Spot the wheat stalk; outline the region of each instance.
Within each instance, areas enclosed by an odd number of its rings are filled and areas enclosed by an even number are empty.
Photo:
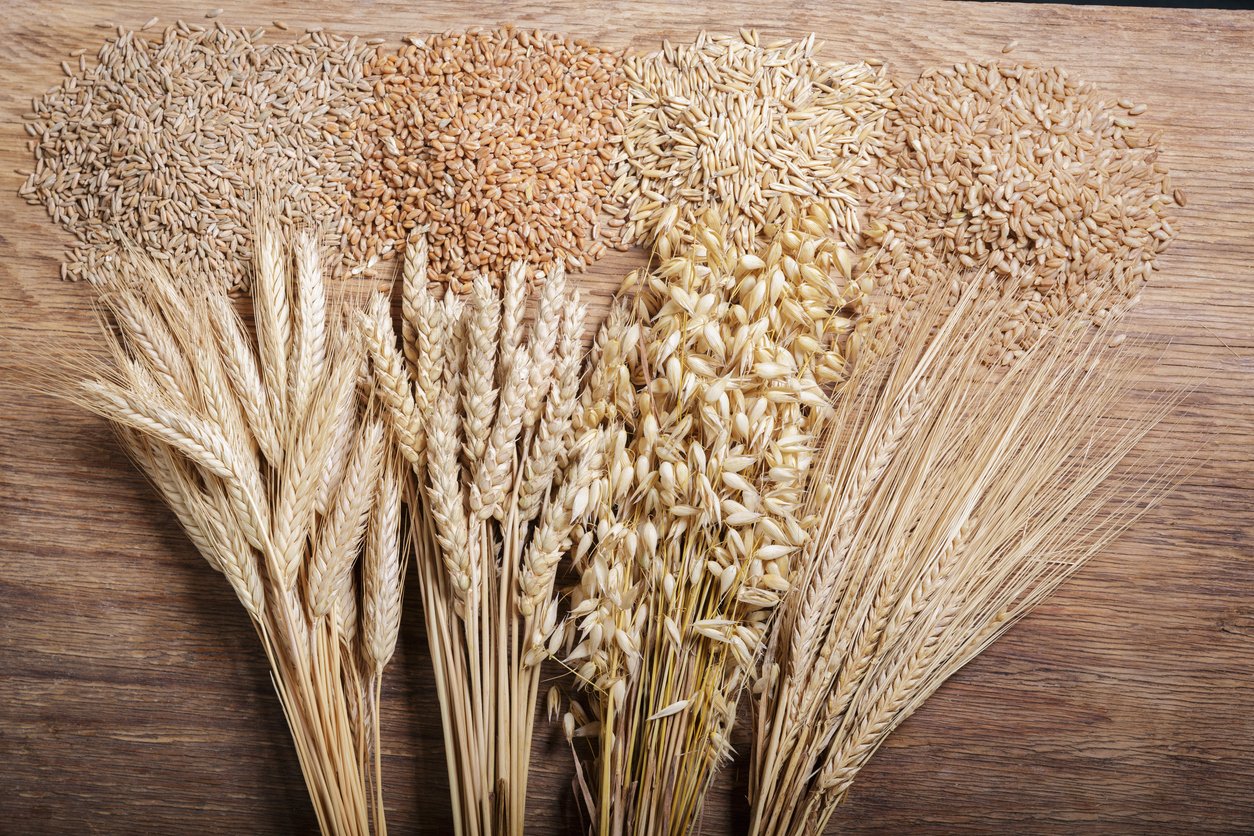
[[[256,351],[215,276],[175,274],[154,260],[136,255],[121,260],[101,299],[106,354],[85,377],[73,370],[67,396],[112,421],[124,446],[170,506],[205,561],[227,578],[257,629],[269,662],[323,833],[386,833],[381,790],[378,711],[382,672],[397,641],[401,587],[399,470],[375,413],[392,405],[366,405],[357,389],[365,354],[350,321],[359,314],[348,300],[329,300],[315,236],[301,232],[289,248],[283,229],[259,219],[254,297],[257,325]]]

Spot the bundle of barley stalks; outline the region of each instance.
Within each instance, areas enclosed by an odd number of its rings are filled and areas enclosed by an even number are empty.
[[[1179,474],[1169,460],[1129,461],[1138,444],[1178,400],[1178,393],[1148,398],[1129,416],[1130,389],[1140,378],[1138,352],[1108,346],[1109,338],[1080,325],[1041,341],[1003,373],[979,362],[996,339],[1005,304],[969,290],[950,314],[940,314],[944,293],[935,293],[898,343],[885,347],[883,357],[858,367],[838,398],[815,453],[805,514],[815,522],[761,663],[752,764],[752,834],[820,834],[861,768],[887,737],[947,679],[1022,617],[1157,501]]]
[[[226,577],[253,622],[268,657],[322,832],[338,834],[386,833],[379,750],[381,680],[398,636],[404,568],[401,559],[401,468],[378,409],[363,386],[364,354],[347,321],[353,305],[326,292],[317,239],[311,233],[297,234],[289,246],[265,219],[257,222],[253,291],[256,331],[255,346],[226,295],[220,278],[200,271],[176,272],[140,255],[122,259],[100,297],[108,356],[92,358],[70,397],[113,422],[122,443],[162,496],[208,563]]]
[[[456,832],[460,834],[522,834],[525,812],[527,778],[541,663],[554,651],[558,612],[553,583],[574,526],[592,504],[593,475],[600,469],[601,446],[594,433],[575,438],[573,419],[578,400],[585,310],[558,267],[543,281],[532,326],[525,328],[526,264],[515,264],[498,290],[482,275],[464,301],[450,294],[437,302],[428,289],[425,237],[420,236],[407,247],[403,271],[402,350],[397,348],[388,300],[380,294],[357,319],[372,361],[374,384],[407,467],[416,558],[441,710]]]

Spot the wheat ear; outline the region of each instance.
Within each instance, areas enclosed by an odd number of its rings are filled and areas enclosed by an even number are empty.
[[[363,566],[363,635],[368,659],[377,676],[393,655],[399,634],[404,568],[400,539],[400,512],[399,464],[393,456],[383,462],[370,515]]]
[[[326,355],[326,292],[317,238],[313,232],[307,230],[297,236],[294,251],[295,272],[292,284],[293,306],[292,328],[294,332],[289,363],[290,371],[290,401],[292,414],[303,416],[307,411],[316,381],[323,375]]]
[[[365,533],[372,500],[384,457],[384,427],[378,419],[371,419],[366,421],[358,433],[346,468],[328,513],[320,526],[307,573],[308,604],[313,617],[321,617],[330,612],[342,583],[341,575],[348,572],[356,558]]]
[[[530,428],[539,420],[544,401],[554,381],[553,374],[554,366],[557,361],[554,356],[564,311],[569,310],[566,288],[566,276],[564,268],[558,265],[542,286],[535,321],[530,339],[531,361],[530,378],[523,426]]]
[[[358,327],[373,365],[376,392],[387,408],[392,430],[406,459],[417,469],[423,466],[427,442],[422,420],[404,360],[397,349],[387,297],[376,293],[371,299],[368,309],[358,314]]]
[[[479,276],[474,282],[470,304],[471,308],[466,336],[462,392],[462,441],[465,451],[465,460],[472,465],[484,460],[497,402],[496,374],[498,358],[498,332],[500,320],[500,300],[486,276]]]
[[[427,305],[431,300],[428,288],[427,268],[429,247],[425,232],[419,232],[407,243],[402,266],[402,339],[404,355],[411,367],[417,367],[420,350],[418,342],[420,325],[429,312]]]

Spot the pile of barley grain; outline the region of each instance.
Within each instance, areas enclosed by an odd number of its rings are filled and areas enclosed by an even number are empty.
[[[927,292],[928,277],[966,268],[987,269],[986,283],[1016,292],[1019,301],[1002,330],[1003,359],[1009,361],[1063,316],[1081,315],[1100,325],[1114,308],[1135,302],[1156,258],[1175,235],[1167,210],[1182,199],[1172,191],[1166,167],[1158,161],[1158,137],[1138,128],[1133,118],[1144,111],[1144,105],[1106,103],[1090,85],[1070,79],[1061,69],[1018,65],[967,63],[928,72],[896,93],[881,157],[867,176],[871,237],[878,242],[873,269],[879,283],[890,288],[889,308],[912,305]]]
[[[179,22],[155,37],[123,31],[101,46],[94,66],[80,52],[77,66],[63,64],[68,78],[35,102],[27,127],[37,165],[19,192],[30,202],[43,204],[53,219],[78,238],[61,271],[70,279],[99,277],[123,243],[135,243],[154,257],[193,272],[220,275],[231,286],[245,283],[256,192],[280,193],[289,219],[336,228],[346,197],[346,182],[354,179],[362,161],[340,124],[351,124],[370,88],[363,83],[363,63],[369,44],[312,31],[293,43],[261,44],[263,30],[232,30],[217,24],[207,27]]]
[[[625,201],[626,237],[648,246],[669,233],[691,242],[687,232],[708,207],[715,209],[732,241],[742,251],[750,251],[759,235],[773,236],[788,203],[799,203],[802,217],[812,205],[824,210],[832,230],[853,245],[860,225],[856,213],[859,171],[878,142],[890,89],[878,70],[866,64],[828,64],[815,57],[814,35],[800,41],[784,40],[762,44],[755,32],[744,30],[737,36],[699,35],[694,43],[678,47],[667,43],[659,54],[630,57],[624,66],[630,83],[623,143],[615,159],[615,195]]]
[[[622,80],[619,55],[560,35],[510,29],[412,38],[400,51],[380,50],[367,67],[375,95],[357,126],[367,163],[353,192],[352,213],[345,226],[345,247],[368,266],[404,245],[417,228],[429,229],[431,277],[465,291],[481,272],[499,281],[506,267],[519,259],[527,261],[534,275],[560,264],[579,271],[605,252],[607,235],[597,216],[612,180],[606,171],[611,154],[610,139],[620,131]]]

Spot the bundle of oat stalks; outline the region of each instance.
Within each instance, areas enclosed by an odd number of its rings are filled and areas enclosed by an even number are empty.
[[[108,357],[92,359],[72,398],[113,422],[126,449],[153,483],[207,562],[226,577],[254,624],[265,649],[322,831],[329,834],[385,834],[379,755],[379,706],[382,672],[393,653],[399,629],[403,567],[400,561],[400,462],[393,453],[382,419],[360,386],[365,354],[346,321],[352,304],[327,296],[316,237],[301,233],[289,247],[264,220],[257,225],[253,291],[257,338],[254,346],[217,277],[194,269],[180,274],[138,256],[123,260],[101,295]]]
[[[578,400],[585,310],[559,267],[543,282],[532,327],[525,328],[526,264],[515,264],[499,292],[482,276],[464,301],[449,294],[439,302],[428,292],[425,238],[420,237],[407,248],[403,271],[403,351],[397,348],[388,300],[380,295],[358,319],[372,362],[375,387],[386,408],[414,499],[411,516],[427,626],[441,708],[456,831],[460,834],[522,834],[528,769],[541,662],[555,649],[557,614],[554,580],[573,528],[593,502],[591,480],[600,467],[601,446],[593,433],[576,440],[572,423]]]
[[[980,297],[976,282],[950,314],[940,314],[948,283],[940,282],[924,312],[882,359],[859,368],[840,395],[813,462],[806,515],[816,520],[762,663],[752,769],[752,834],[820,834],[856,776],[884,740],[946,680],[1061,584],[1161,497],[1178,473],[1161,459],[1128,467],[1136,446],[1178,400],[1179,394],[1151,397],[1130,408],[1132,387],[1139,379],[1137,353],[1108,346],[1108,338],[1074,322],[1067,332],[1041,341],[1005,371],[992,371],[979,360],[996,341],[1005,306]]]
[[[862,290],[848,275],[852,259],[841,243],[786,227],[758,254],[740,254],[710,212],[701,224],[685,231],[698,239],[653,271],[630,276],[620,295],[625,298],[600,335],[579,422],[589,433],[599,428],[605,471],[595,492],[591,524],[574,551],[580,578],[567,628],[574,647],[565,658],[588,691],[594,717],[575,733],[599,733],[591,761],[584,769],[584,799],[601,834],[686,834],[694,825],[716,767],[731,754],[730,733],[739,700],[777,604],[790,585],[792,560],[805,540],[804,487],[817,419],[829,405],[822,386],[842,377],[844,362],[837,348],[853,329],[852,312],[861,304]]]

